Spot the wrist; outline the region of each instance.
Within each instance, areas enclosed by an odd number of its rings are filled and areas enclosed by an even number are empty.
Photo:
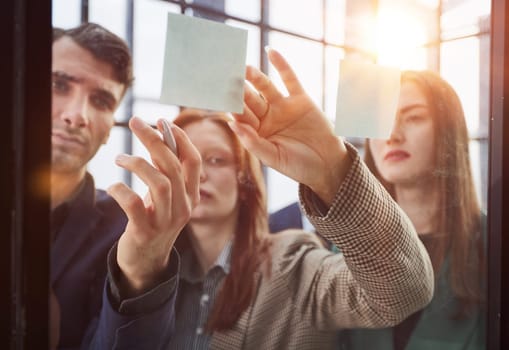
[[[313,186],[309,186],[315,194],[327,207],[331,206],[336,194],[338,191],[354,161],[350,156],[343,142],[340,138],[336,138],[337,144],[333,147],[328,148],[329,152],[325,162],[327,165],[323,171],[319,172],[322,176],[318,178],[319,181]]]

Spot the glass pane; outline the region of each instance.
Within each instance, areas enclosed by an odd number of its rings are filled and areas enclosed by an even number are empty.
[[[102,25],[125,40],[126,38],[126,0],[89,0],[89,21],[97,23]],[[112,16],[113,12],[116,16]]]
[[[135,2],[134,25],[134,71],[135,79],[133,89],[134,95],[149,98],[159,99],[162,79],[167,17],[167,12],[180,13],[180,7],[177,5],[165,3],[161,1],[139,0]]]
[[[280,52],[288,61],[295,71],[304,88],[318,106],[322,106],[323,85],[322,72],[323,59],[322,48],[322,44],[315,42],[298,38],[288,35],[273,31],[269,33],[269,45]],[[286,91],[283,83],[275,71],[273,67],[270,67],[269,74],[278,88],[282,91]]]
[[[339,75],[339,70],[340,60],[344,58],[345,55],[343,50],[334,47],[328,46],[325,52],[325,73],[324,110],[326,114],[332,122],[335,120],[336,106],[337,95]]]
[[[277,210],[299,200],[298,197],[298,184],[293,180],[270,168],[267,168],[267,187],[268,207],[269,213]]]
[[[453,86],[460,98],[464,109],[467,125],[470,135],[477,135],[479,127],[479,95],[480,91],[479,58],[479,39],[475,37],[443,43],[441,46],[441,75]]]
[[[80,21],[81,13],[81,0],[52,0],[52,24],[54,27],[58,27],[66,29],[79,25]]]
[[[154,126],[159,118],[164,118],[169,120],[173,120],[178,113],[180,109],[176,106],[166,105],[160,103],[156,101],[143,100],[137,99],[139,100],[135,100],[133,108],[133,114],[141,118]]]
[[[246,59],[246,63],[259,68],[260,66],[260,31],[259,27],[247,24],[246,23],[233,20],[227,20],[225,23],[232,26],[248,30],[247,55]]]
[[[345,26],[346,0],[326,0],[325,27],[325,40],[331,43],[338,44],[343,44],[345,40]]]
[[[477,0],[455,1],[450,0],[446,1],[443,1],[442,7],[441,26],[442,31],[441,36],[444,39],[462,36],[474,34],[481,32],[489,28],[489,19],[488,21],[491,5],[491,0]]]
[[[227,14],[238,17],[246,19],[255,22],[260,20],[260,16],[261,8],[260,0],[244,0],[240,1],[236,0],[225,0],[225,10]]]
[[[294,0],[269,0],[269,24],[275,28],[289,31],[320,39],[323,35],[323,29],[322,20],[323,16],[322,5],[322,1]]]
[[[100,149],[92,160],[88,163],[88,169],[94,177],[96,187],[103,189],[107,189],[111,185],[118,182],[123,182],[123,178],[125,170],[115,165],[115,159],[117,155],[125,152],[125,141],[130,131],[124,127],[113,127],[110,134],[108,142],[104,145]]]

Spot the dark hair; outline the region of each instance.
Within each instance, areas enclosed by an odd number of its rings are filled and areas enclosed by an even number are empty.
[[[100,25],[93,23],[84,23],[77,27],[69,29],[53,28],[53,43],[63,37],[69,37],[79,45],[90,52],[96,59],[111,65],[114,73],[114,79],[124,85],[126,91],[131,85],[133,80],[132,59],[129,47],[124,40]]]
[[[205,120],[214,122],[226,131],[233,143],[236,164],[239,193],[238,204],[239,210],[232,250],[231,265],[231,270],[225,279],[222,288],[217,297],[207,323],[207,331],[224,331],[232,328],[242,313],[250,304],[255,294],[256,273],[262,263],[270,262],[269,251],[269,240],[265,238],[268,233],[268,220],[265,185],[260,161],[241,145],[240,141],[227,124],[227,119],[224,113],[213,113],[192,109],[186,109],[179,114],[173,122],[182,128],[189,124],[202,122]],[[186,231],[177,238],[177,247],[184,248],[181,244],[186,238]]]
[[[453,293],[460,301],[457,317],[465,316],[472,306],[483,301],[484,290],[481,283],[485,265],[484,243],[481,220],[481,213],[472,176],[468,148],[469,142],[468,133],[463,110],[460,100],[453,88],[436,73],[429,71],[403,71],[401,79],[401,83],[410,82],[415,83],[426,98],[432,119],[436,145],[435,150],[435,166],[433,176],[438,187],[440,209],[436,227],[437,233],[441,234],[439,240],[429,251],[436,275],[449,254],[449,282]],[[394,186],[383,178],[376,167],[372,156],[368,140],[366,144],[365,161],[369,168],[382,183],[394,198]]]

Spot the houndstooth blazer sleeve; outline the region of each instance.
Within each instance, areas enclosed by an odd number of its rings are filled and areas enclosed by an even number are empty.
[[[319,329],[358,327],[385,327],[397,324],[412,313],[425,306],[431,300],[433,292],[433,271],[429,257],[409,219],[375,178],[371,174],[351,145],[346,144],[353,161],[353,165],[341,186],[328,212],[323,215],[318,214],[313,204],[312,192],[304,186],[300,187],[301,204],[307,216],[321,234],[340,248],[347,268],[339,268],[342,263],[337,256],[329,255],[319,259],[313,257],[318,252],[308,252],[301,263],[301,270],[310,269],[314,275],[310,280],[299,280],[298,296],[303,314],[308,314]]]

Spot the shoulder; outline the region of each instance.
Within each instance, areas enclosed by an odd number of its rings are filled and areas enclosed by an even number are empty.
[[[284,269],[299,263],[301,261],[310,253],[318,250],[326,254],[329,252],[324,248],[323,244],[316,234],[311,233],[298,229],[288,229],[269,236],[272,262],[273,269],[279,270]]]

